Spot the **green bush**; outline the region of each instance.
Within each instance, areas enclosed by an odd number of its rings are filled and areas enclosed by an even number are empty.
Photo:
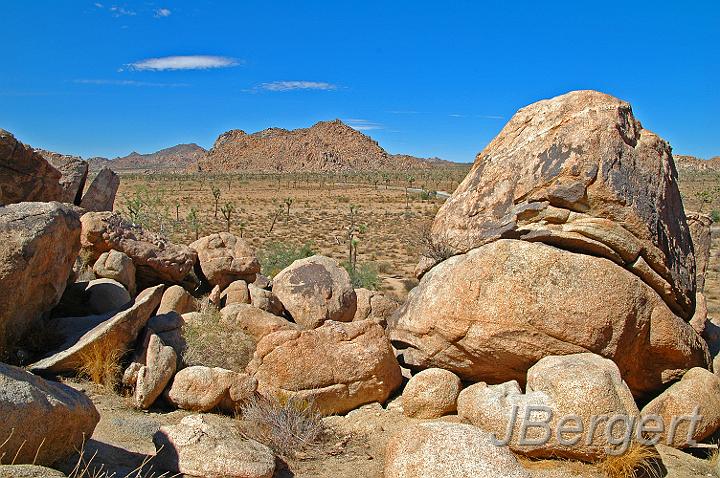
[[[272,242],[266,246],[260,251],[259,258],[261,265],[263,274],[269,277],[273,277],[290,265],[296,260],[306,258],[315,254],[312,243],[306,243],[300,247],[296,247],[290,244],[279,242]]]
[[[720,211],[718,210],[712,210],[711,215],[712,220],[716,223],[720,222]]]
[[[364,288],[372,290],[377,290],[381,283],[376,266],[372,263],[356,264],[354,271],[349,263],[346,261],[341,264],[349,273],[352,284],[354,288]]]

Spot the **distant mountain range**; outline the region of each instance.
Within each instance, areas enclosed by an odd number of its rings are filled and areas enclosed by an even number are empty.
[[[126,156],[116,158],[111,160],[106,158],[96,157],[88,159],[89,166],[91,171],[99,170],[106,166],[118,172],[124,171],[141,170],[160,170],[183,171],[197,169],[197,165],[200,160],[206,156],[207,151],[196,144],[192,143],[190,144],[181,144],[152,153],[148,154],[142,154],[133,152]]]
[[[707,160],[701,159],[693,156],[683,155],[673,155],[677,169],[681,172],[685,171],[702,172],[711,172],[720,171],[720,155]]]

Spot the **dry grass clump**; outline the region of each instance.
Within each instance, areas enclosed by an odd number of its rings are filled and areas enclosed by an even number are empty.
[[[660,477],[661,473],[655,460],[658,456],[654,449],[637,443],[633,442],[625,453],[620,455],[609,455],[602,461],[598,464],[598,468],[609,478],[631,478],[648,477],[653,478]]]
[[[243,371],[253,356],[256,346],[254,339],[245,333],[221,322],[221,313],[206,297],[200,304],[199,317],[186,323],[183,327],[183,333],[187,345],[182,358],[188,366],[201,365],[211,367],[219,367],[235,371]]]
[[[79,357],[80,363],[77,369],[78,375],[114,391],[118,389],[120,382],[121,374],[123,370],[121,363],[122,358],[125,354],[124,350],[111,349],[100,343],[95,343],[88,351],[81,353]]]
[[[101,464],[96,466],[93,462],[97,454],[97,450],[88,460],[86,456],[84,443],[78,453],[79,457],[74,467],[67,478],[173,478],[179,476],[179,474],[170,475],[166,472],[158,475],[150,470],[146,471],[150,463],[154,457],[150,456],[145,457],[140,465],[128,473],[120,477],[116,473],[105,470],[105,466]]]
[[[298,453],[309,449],[320,442],[325,431],[321,415],[316,409],[311,401],[291,396],[271,397],[255,396],[240,407],[238,414],[242,421],[241,426],[245,435],[268,446],[276,453],[282,456],[293,457]]]

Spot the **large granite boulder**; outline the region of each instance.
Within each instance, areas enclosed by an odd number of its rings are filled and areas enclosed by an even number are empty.
[[[34,150],[41,155],[56,169],[60,172],[61,176],[59,182],[62,189],[62,196],[60,200],[62,202],[76,205],[80,205],[89,169],[87,162],[76,156],[70,156],[43,150]]]
[[[0,291],[0,341],[0,361],[8,361],[12,357],[20,339],[48,312],[60,301],[79,250],[80,223],[78,214],[70,207],[56,203],[23,203],[0,207]]]
[[[524,383],[527,370],[545,356],[592,352],[615,361],[634,394],[640,397],[659,392],[669,383],[681,377],[685,370],[696,366],[707,367],[710,359],[706,345],[689,324],[674,315],[653,289],[629,271],[604,258],[570,252],[541,243],[502,239],[446,260],[426,274],[397,315],[389,335],[402,354],[402,362],[414,369],[437,367],[456,372],[463,380],[499,383],[514,380]]]
[[[222,232],[203,237],[189,245],[191,249],[197,251],[198,259],[198,275],[205,278],[210,285],[219,287],[221,291],[237,280],[244,280],[247,284],[255,281],[256,274],[260,272],[260,265],[253,249],[242,239],[230,233]]]
[[[299,331],[295,330],[283,330],[269,334],[258,343],[256,352],[246,371],[257,379],[259,394],[274,396],[293,396],[311,401],[322,414],[344,413],[367,403],[384,402],[401,383],[401,371],[382,327],[370,320],[346,323],[331,321],[316,329]]]
[[[132,259],[135,265],[137,284],[139,288],[166,282],[179,283],[190,273],[197,258],[195,251],[186,246],[173,244],[158,235],[127,223],[119,215],[108,212],[89,212],[82,216],[81,246],[91,261],[96,261],[100,255],[113,249],[124,253]]]
[[[80,206],[87,211],[112,211],[114,206],[115,197],[120,184],[120,179],[118,175],[109,168],[104,167],[97,175],[91,183],[81,200]]]
[[[478,156],[469,174],[439,211],[432,226],[432,236],[445,242],[459,254],[501,238],[516,238],[534,242],[542,242],[579,253],[606,258],[636,275],[656,291],[676,314],[687,321],[693,315],[695,294],[695,264],[690,236],[677,183],[677,174],[669,145],[656,135],[645,129],[635,117],[629,104],[611,96],[593,91],[575,91],[552,99],[540,101],[519,110],[498,135]],[[426,272],[437,260],[426,259],[419,264],[418,273]]]
[[[250,336],[257,342],[267,335],[280,330],[297,330],[301,327],[285,319],[248,304],[231,304],[221,309],[221,322],[227,327],[233,330],[240,330]]]
[[[63,343],[53,352],[30,366],[30,370],[36,373],[54,373],[75,372],[81,365],[83,356],[94,350],[106,357],[114,353],[128,351],[160,303],[163,292],[163,286],[156,286],[140,293],[130,307],[112,315],[102,315],[51,319],[45,326],[52,329],[57,336],[63,338]]]
[[[466,477],[489,478],[493,477],[514,478],[530,478],[530,474],[523,468],[519,461],[507,447],[496,446],[490,434],[471,425],[454,423],[430,422],[406,427],[390,439],[386,447],[384,473],[385,478],[455,478]]]
[[[458,399],[458,415],[494,435],[499,441],[507,443],[514,452],[538,458],[562,458],[589,461],[597,461],[611,454],[624,453],[629,442],[614,443],[620,438],[632,435],[640,413],[631,393],[621,377],[618,368],[612,361],[593,354],[545,357],[528,371],[526,394],[515,381],[497,385],[488,385],[483,382],[471,385],[462,391]],[[537,426],[524,426],[525,420],[547,424],[547,430]]]
[[[319,327],[326,321],[351,322],[357,309],[357,297],[348,273],[334,260],[324,256],[316,255],[303,259],[297,260],[279,273],[273,280],[272,291],[285,307],[296,323],[308,329]]]
[[[237,407],[252,397],[257,388],[257,381],[247,374],[219,368],[213,368],[202,366],[192,366],[180,370],[175,376],[170,386],[165,392],[165,398],[171,404],[179,408],[199,412],[206,412],[219,408],[231,412],[235,412]]]
[[[60,183],[61,173],[53,167],[39,154],[29,147],[17,141],[12,134],[0,128],[0,206],[23,202],[39,202],[62,201],[63,193]]]
[[[2,461],[24,464],[50,465],[75,453],[91,436],[100,418],[99,414],[92,402],[86,395],[63,384],[47,381],[18,368],[0,363],[0,442],[3,446],[0,454],[9,457]]]

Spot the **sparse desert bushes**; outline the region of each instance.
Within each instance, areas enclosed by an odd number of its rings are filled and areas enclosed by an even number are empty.
[[[120,383],[120,379],[123,368],[121,364],[125,351],[108,349],[99,343],[95,343],[88,351],[81,354],[79,358],[80,364],[77,371],[79,376],[83,377],[97,384],[104,386],[110,390],[116,391]]]
[[[658,455],[652,448],[633,442],[625,453],[618,455],[609,455],[602,461],[598,464],[598,468],[609,478],[638,478],[643,477],[654,478],[662,476],[660,468],[656,461]]]
[[[320,415],[311,401],[291,396],[267,397],[257,395],[242,405],[238,412],[243,432],[247,437],[267,445],[276,453],[283,456],[293,456],[299,452],[306,450],[319,443],[325,431]]]
[[[200,304],[199,317],[186,323],[183,327],[184,337],[187,344],[183,357],[184,361],[188,366],[199,365],[210,367],[219,367],[235,371],[243,371],[248,364],[255,350],[256,344],[253,338],[241,331],[222,324],[220,311],[206,297]]]
[[[353,288],[365,288],[371,290],[377,290],[381,284],[381,280],[379,277],[377,268],[374,264],[370,263],[356,264],[354,267],[347,262],[343,262],[341,265],[346,269],[350,277]]]
[[[258,254],[259,260],[262,265],[262,273],[269,277],[273,277],[297,260],[309,257],[315,254],[312,243],[306,243],[299,247],[289,244],[281,242],[273,242],[266,245]]]

